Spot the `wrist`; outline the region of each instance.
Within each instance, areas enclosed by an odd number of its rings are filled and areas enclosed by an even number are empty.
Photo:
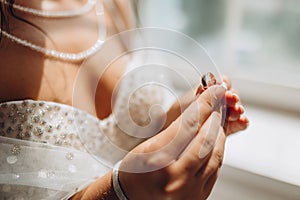
[[[76,194],[69,199],[75,200],[84,199],[97,200],[95,199],[110,200],[119,200],[113,188],[112,179],[111,180],[112,175],[112,171],[110,171],[104,176],[98,179],[93,183],[91,184],[86,188]]]
[[[128,200],[128,199],[120,183],[119,176],[119,170],[122,160],[115,164],[115,165],[112,172],[112,178],[111,178],[113,190],[115,195],[116,195],[119,200]]]

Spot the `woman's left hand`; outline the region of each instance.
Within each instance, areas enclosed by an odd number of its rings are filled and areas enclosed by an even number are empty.
[[[246,129],[249,123],[249,121],[247,117],[243,115],[244,113],[244,108],[241,104],[239,96],[237,94],[233,88],[230,80],[227,76],[223,76],[223,80],[226,84],[228,89],[225,94],[226,106],[226,124],[225,122],[226,135],[230,135],[235,133]],[[164,129],[168,127],[196,98],[195,91],[191,90],[184,95],[174,103],[168,111],[167,114],[167,120],[165,124]]]
[[[224,76],[223,75],[223,80],[226,84],[228,88],[228,89],[225,94],[226,104],[226,120],[225,125],[226,135],[230,135],[239,131],[245,130],[247,127],[249,123],[249,121],[247,117],[243,115],[244,113],[244,108],[241,104],[240,99],[236,92],[232,89],[232,85],[231,82],[228,77]]]

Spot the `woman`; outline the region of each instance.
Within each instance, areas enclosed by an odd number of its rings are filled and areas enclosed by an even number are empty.
[[[138,199],[203,199],[207,198],[216,180],[224,151],[225,135],[245,129],[248,122],[247,118],[241,116],[243,109],[239,104],[237,95],[219,85],[210,87],[197,97],[191,93],[177,102],[169,109],[166,127],[155,136],[136,146],[142,140],[134,140],[115,125],[110,117],[112,95],[117,83],[121,78],[125,62],[119,62],[104,71],[99,81],[95,95],[95,117],[77,108],[72,108],[73,93],[80,67],[83,61],[101,48],[103,40],[119,32],[133,27],[133,16],[128,2],[106,0],[102,3],[91,0],[85,1],[64,0],[60,1],[44,1],[1,0],[0,96],[1,108],[0,118],[1,142],[1,196],[5,199],[13,198],[34,199],[57,199],[61,198],[82,199],[110,199],[127,198],[131,200]],[[111,156],[113,161],[120,159],[123,155],[108,151],[110,142],[105,138],[106,134],[125,150],[131,150],[123,160],[119,173],[111,171],[106,165]],[[220,102],[225,95],[228,111],[226,130],[221,126]],[[86,146],[93,144],[89,149],[99,149],[99,156],[103,162],[98,162],[87,151]],[[150,99],[145,105],[155,104],[157,99]],[[119,48],[126,48],[120,40]],[[207,131],[219,134],[205,135]],[[212,124],[208,123],[209,119],[214,119]],[[91,72],[90,80],[95,78]],[[90,82],[85,83],[89,89]],[[227,87],[230,88],[230,84],[227,80]],[[104,36],[104,26],[107,30]],[[183,107],[185,112],[180,112]],[[146,123],[147,119],[140,124]]]

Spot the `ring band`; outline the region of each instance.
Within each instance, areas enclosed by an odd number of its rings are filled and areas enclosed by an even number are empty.
[[[216,84],[217,81],[213,73],[209,72],[208,73],[202,76],[200,80],[200,86],[197,88],[196,95],[197,96],[201,94],[203,92],[209,87]]]
[[[124,192],[120,184],[119,177],[119,169],[122,162],[122,160],[118,161],[114,166],[112,172],[112,178],[113,188],[115,192],[115,193],[119,200],[128,200],[128,199],[124,193]]]

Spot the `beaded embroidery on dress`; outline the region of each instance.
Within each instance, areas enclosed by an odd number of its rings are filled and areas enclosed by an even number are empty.
[[[99,132],[99,120],[83,111],[72,108],[68,106],[55,103],[26,100],[25,101],[11,102],[0,104],[0,161],[1,165],[0,172],[0,195],[2,199],[60,199],[71,193],[75,192],[78,188],[105,174],[109,168],[103,164],[95,160],[85,149],[80,139],[78,132],[80,131],[85,133],[90,131]],[[106,143],[106,138],[100,134],[100,142]]]
[[[145,139],[143,138],[137,138],[130,135],[122,130],[117,123],[113,114],[105,120],[100,120],[84,111],[66,105],[50,102],[27,100],[21,101],[9,102],[0,104],[0,196],[4,199],[59,199],[66,198],[109,171],[113,165],[135,146]],[[159,92],[158,88],[152,87],[140,91],[133,99],[129,105],[121,106],[118,110],[121,117],[127,112],[130,107],[140,110],[135,116],[140,127],[146,126],[149,121],[147,113],[150,106],[156,104],[161,104],[163,99],[157,95],[152,95]],[[139,130],[135,127],[131,127],[134,134],[138,134]],[[145,93],[152,94],[151,98],[145,98]],[[123,118],[123,124],[128,122],[127,118]],[[119,95],[126,95],[126,91]]]

